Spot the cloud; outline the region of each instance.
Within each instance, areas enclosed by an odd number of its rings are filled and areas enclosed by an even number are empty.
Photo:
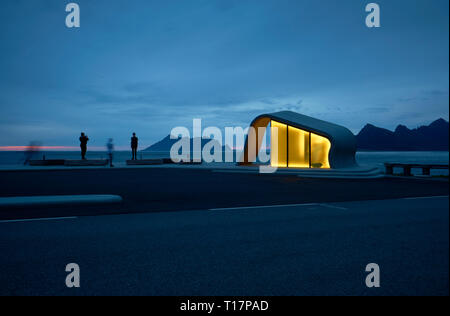
[[[370,108],[366,108],[366,112],[371,113],[379,114],[380,113],[385,113],[391,111],[391,108],[387,107],[368,107]]]
[[[431,116],[448,118],[448,48],[448,17],[441,12],[448,12],[448,1],[436,0],[432,7],[423,1],[405,9],[402,3],[386,2],[387,9],[402,15],[386,15],[385,25],[391,25],[369,36],[363,25],[361,7],[354,1],[331,4],[321,1],[245,1],[237,0],[179,1],[173,2],[138,0],[134,1],[78,0],[82,10],[82,27],[78,30],[68,30],[64,25],[64,3],[45,0],[0,0],[0,31],[3,47],[0,60],[0,127],[18,126],[28,133],[57,124],[69,130],[59,137],[63,143],[73,131],[89,130],[95,140],[117,134],[117,142],[128,142],[128,134],[132,128],[139,131],[142,139],[157,140],[174,126],[190,124],[192,118],[204,118],[206,124],[218,126],[247,126],[254,117],[262,113],[289,110],[329,120],[356,129],[371,120],[390,126],[405,121],[428,120]],[[0,135],[0,143],[14,139],[19,143],[29,139],[29,135],[16,130],[13,134]],[[376,61],[375,65],[368,65],[368,61]]]
[[[447,96],[449,95],[449,91],[447,90],[440,90],[434,89],[436,90],[432,90],[424,91],[424,95],[425,94],[433,96]]]

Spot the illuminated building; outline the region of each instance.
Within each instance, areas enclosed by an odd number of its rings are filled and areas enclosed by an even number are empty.
[[[247,165],[256,162],[257,158],[257,153],[260,151],[265,132],[270,130],[270,162],[273,167],[284,168],[313,168],[322,169],[351,168],[356,166],[355,156],[356,148],[356,142],[354,134],[346,128],[338,125],[313,118],[293,112],[287,111],[261,115],[250,124],[252,128],[247,137],[242,164]],[[270,129],[266,128],[270,125]]]

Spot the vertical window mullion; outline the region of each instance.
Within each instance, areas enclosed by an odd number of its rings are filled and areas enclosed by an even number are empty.
[[[311,170],[312,166],[312,153],[311,138],[311,132],[309,132],[309,167]]]
[[[287,125],[286,132],[286,165],[288,169],[289,167],[289,125]]]

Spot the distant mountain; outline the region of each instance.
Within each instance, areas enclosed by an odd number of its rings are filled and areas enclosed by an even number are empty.
[[[171,139],[169,135],[165,137],[165,138],[158,142],[152,145],[144,150],[146,152],[170,152],[171,149],[173,145],[181,139],[182,138],[176,139]],[[201,141],[201,148],[203,149],[204,146],[212,140],[210,139],[206,139],[202,138]],[[190,138],[190,141],[191,151],[193,151],[193,138]],[[227,146],[222,146],[222,151],[228,150],[232,150]],[[220,142],[216,141],[219,146],[220,146]]]
[[[427,126],[423,126],[415,129],[410,129],[405,126],[400,125],[393,131],[381,128],[368,124],[362,129],[356,137],[358,150],[377,151],[449,151],[449,122],[441,118]],[[147,152],[169,152],[174,144],[181,139],[170,139],[170,135],[144,150]],[[211,139],[201,139],[201,148],[211,141]],[[190,137],[191,153],[193,149],[193,139]],[[231,150],[229,147],[222,146],[222,151]]]
[[[169,151],[176,142],[180,140],[178,139],[170,139],[170,135],[167,136],[167,137],[145,149],[144,151],[149,152],[164,152]]]
[[[415,129],[410,129],[400,124],[393,132],[389,130],[377,127],[373,125],[369,124],[364,127],[356,137],[357,141],[358,150],[389,151],[449,151],[449,122],[441,118],[427,126],[423,126]]]

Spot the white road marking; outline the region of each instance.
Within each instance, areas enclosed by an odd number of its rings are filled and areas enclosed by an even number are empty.
[[[52,218],[41,218],[27,219],[9,220],[2,220],[1,219],[0,224],[5,223],[10,223],[25,222],[44,221],[63,220],[76,219],[79,217],[56,217]]]
[[[348,208],[344,207],[337,206],[325,203],[306,203],[304,204],[299,204],[277,205],[255,206],[240,207],[222,208],[213,208],[208,211],[220,211],[239,210],[254,209],[277,208],[299,207],[304,206],[319,206],[336,209],[343,210],[348,210]],[[383,201],[402,200],[411,200],[426,199],[445,198],[449,198],[448,194],[447,196],[440,196],[420,197],[416,197],[400,198],[392,199],[370,200],[358,200],[354,201],[334,202],[335,203],[340,203],[363,202]]]
[[[335,209],[342,210],[347,210],[350,208],[341,207],[329,204],[323,203],[305,203],[301,204],[274,205],[258,206],[235,207],[227,208],[213,208],[208,211],[219,211],[242,210],[256,209],[279,208],[299,207],[306,206],[317,206]],[[30,222],[38,221],[42,221],[65,220],[78,219],[78,217],[54,217],[52,218],[36,218],[28,219],[6,220],[0,220],[0,224],[7,223]],[[450,197],[447,195],[445,196],[416,197],[402,198],[393,199],[373,200],[360,200],[356,201],[336,202],[334,203],[368,202],[382,201],[403,200],[410,200],[427,199],[446,198]],[[121,215],[127,215],[126,213]]]
[[[306,203],[304,204],[296,204],[282,205],[278,205],[258,206],[254,206],[240,207],[222,208],[218,208],[208,209],[211,211],[220,211],[237,210],[252,209],[271,208],[282,208],[289,207],[308,206],[318,206],[321,204],[315,203]]]
[[[341,207],[328,204],[319,204],[319,206],[330,208],[335,209],[343,210],[347,210],[349,209],[345,207]]]
[[[402,198],[405,200],[411,200],[426,199],[443,198],[449,198],[449,196],[447,195],[445,196],[437,196],[421,197],[414,197]]]

